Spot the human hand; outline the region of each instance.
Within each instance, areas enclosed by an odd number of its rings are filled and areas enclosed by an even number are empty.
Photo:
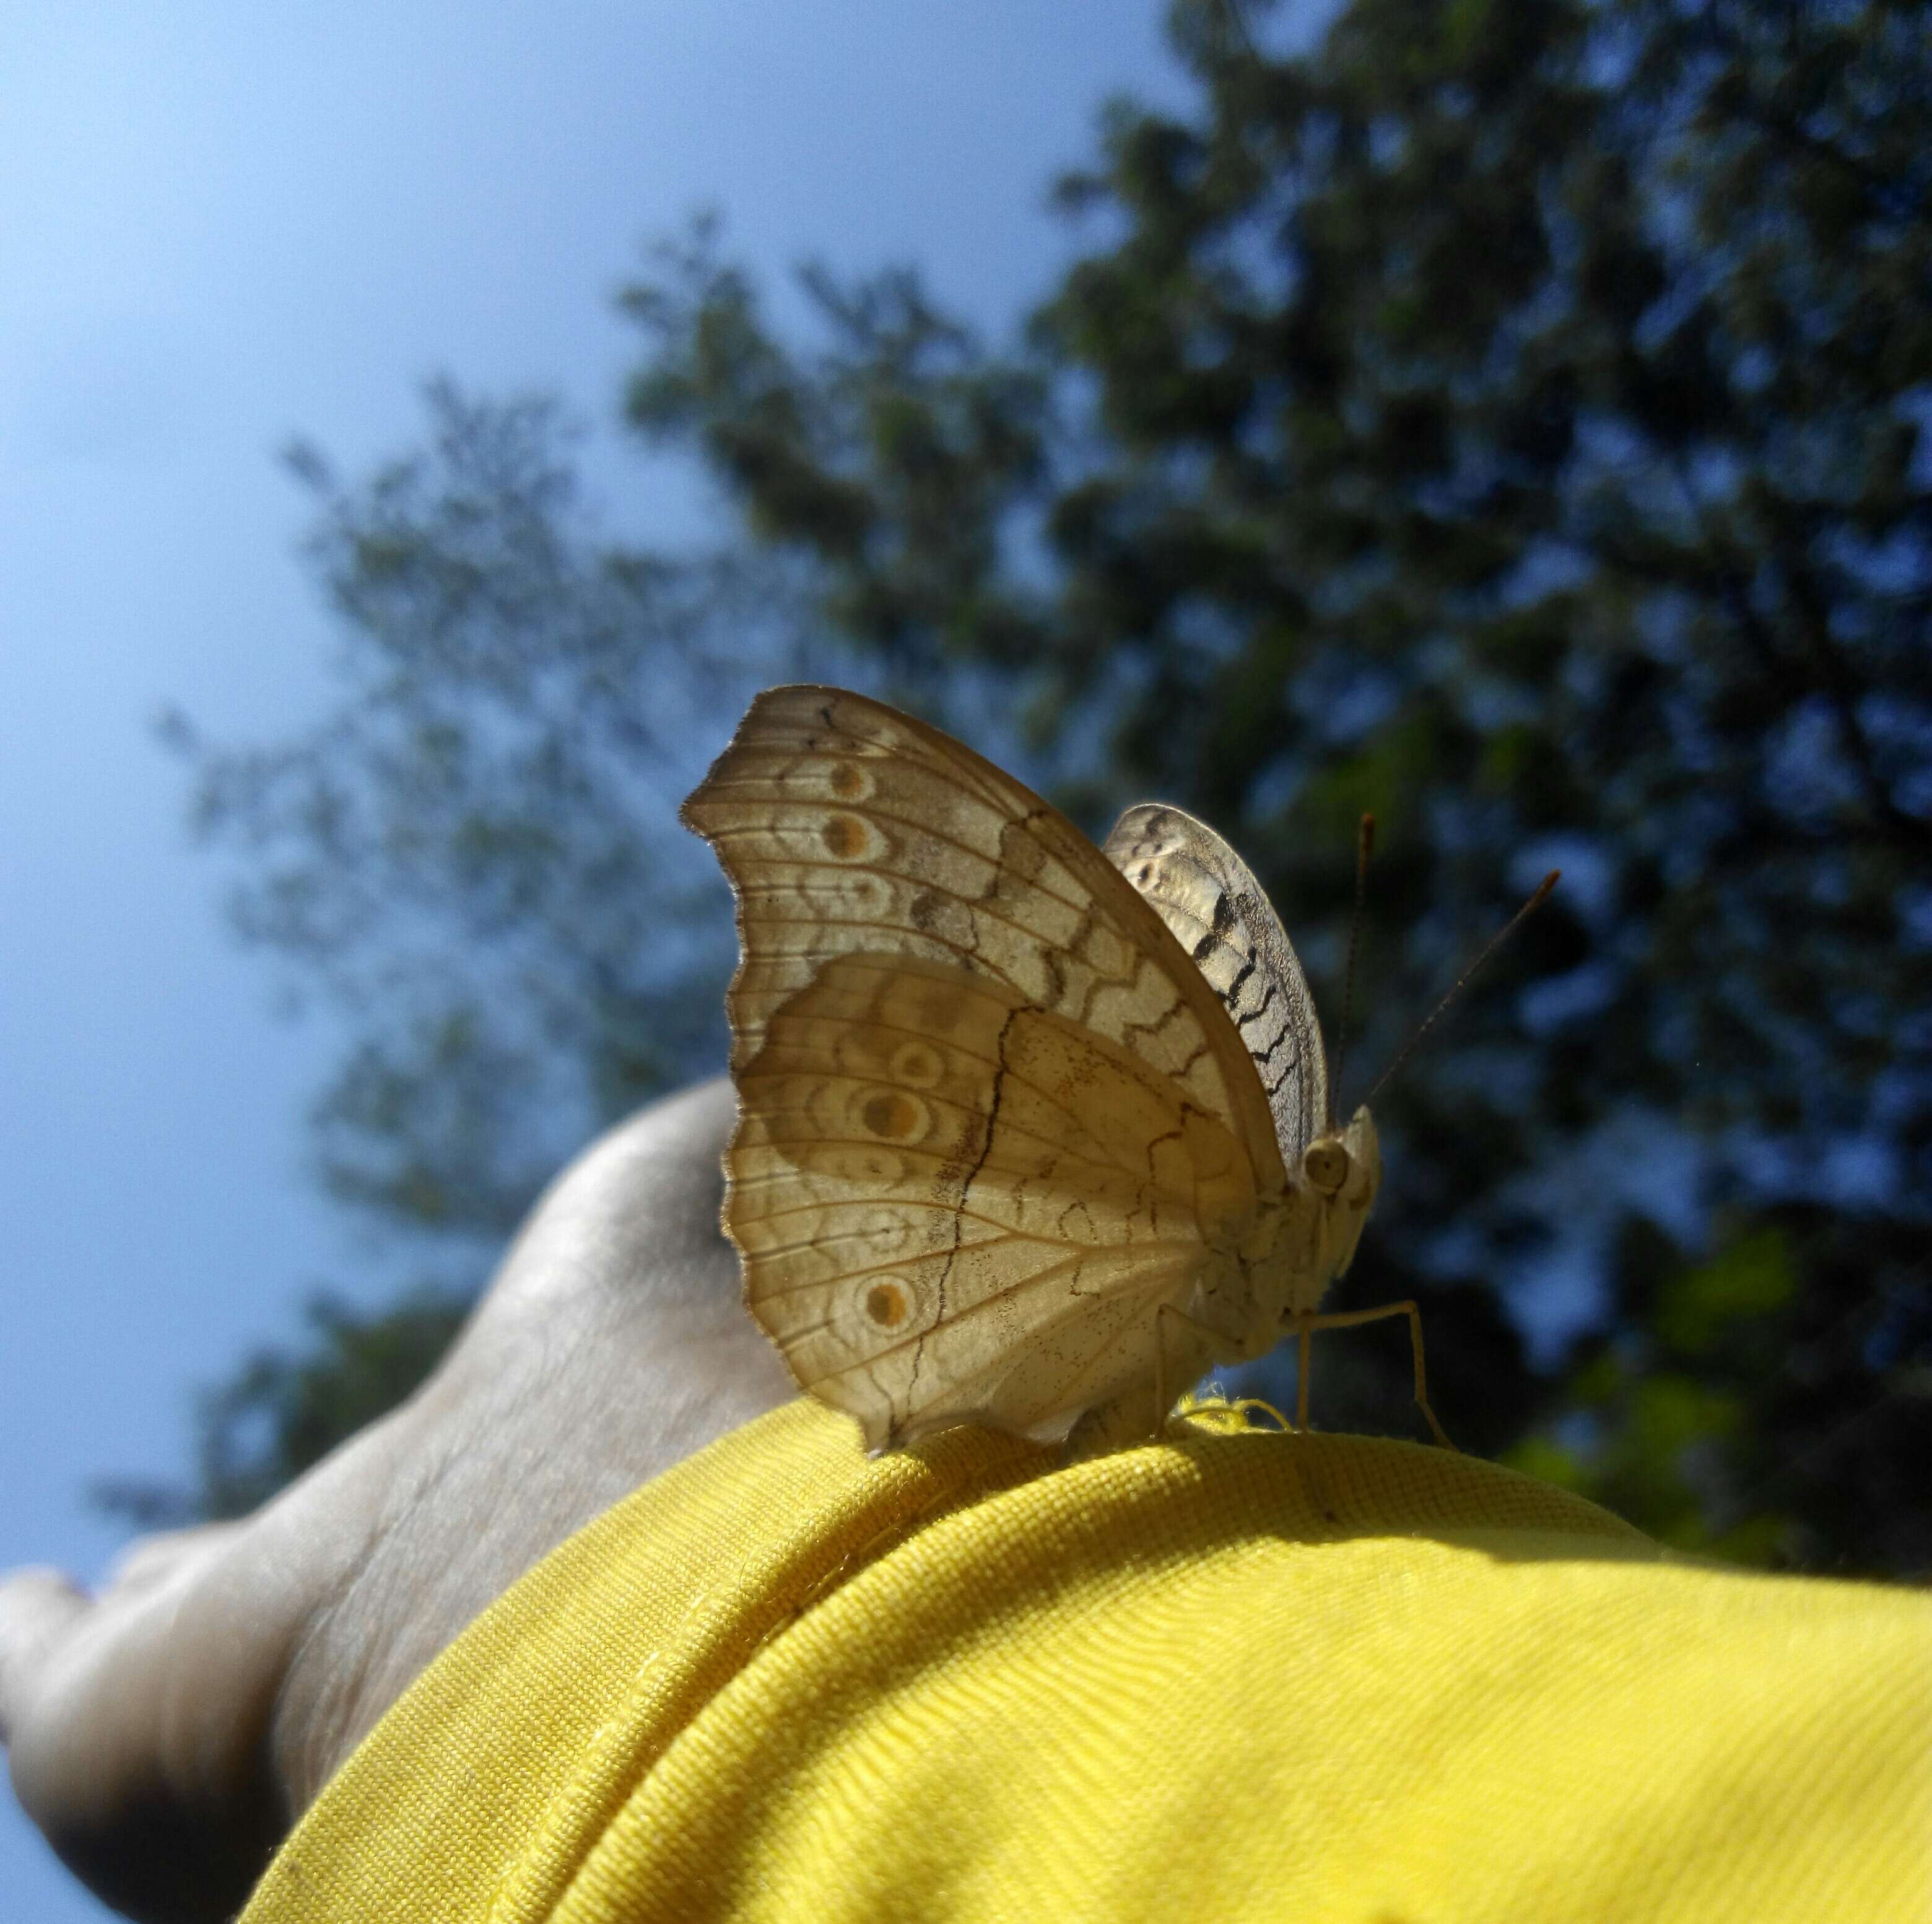
[[[540,1199],[448,1358],[409,1403],[352,1439],[250,1518],[138,1541],[95,1595],[54,1571],[29,1569],[0,1581],[0,1724],[20,1802],[74,1871],[109,1903],[150,1924],[198,1924],[232,1914],[292,1821],[409,1682],[487,1605],[558,1543],[639,1484],[794,1393],[786,1372],[739,1301],[736,1257],[718,1232],[719,1154],[732,1117],[731,1088],[721,1080],[646,1109],[592,1145]]]

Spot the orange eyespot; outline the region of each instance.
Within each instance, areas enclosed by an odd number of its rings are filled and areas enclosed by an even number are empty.
[[[946,1063],[938,1051],[922,1041],[909,1041],[901,1044],[894,1052],[889,1062],[889,1075],[899,1086],[928,1090],[939,1083],[945,1073]]]
[[[905,1292],[898,1283],[890,1280],[874,1284],[866,1293],[864,1304],[866,1315],[878,1328],[887,1331],[896,1329],[906,1320],[911,1307]]]
[[[832,814],[825,821],[821,830],[821,839],[828,852],[840,860],[853,860],[866,854],[871,839],[864,822],[854,815]]]
[[[1303,1157],[1303,1170],[1310,1185],[1321,1194],[1330,1196],[1338,1193],[1346,1181],[1350,1170],[1350,1160],[1347,1150],[1337,1140],[1324,1139],[1310,1144]]]
[[[927,1118],[924,1106],[912,1097],[899,1091],[884,1090],[872,1095],[864,1103],[860,1113],[863,1125],[874,1136],[894,1140],[904,1140],[920,1133]]]

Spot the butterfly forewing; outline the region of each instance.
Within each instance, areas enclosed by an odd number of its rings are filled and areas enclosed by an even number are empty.
[[[1304,1150],[1328,1123],[1327,1071],[1318,1018],[1298,959],[1273,907],[1246,866],[1224,839],[1206,824],[1168,805],[1144,804],[1124,812],[1104,845],[1104,852],[1151,904],[1220,999],[1254,1063],[1270,1106],[1282,1157],[1288,1168],[1298,1168]]]
[[[1030,1005],[1051,1010],[1126,1047],[1251,1145],[1267,1108],[1223,1010],[1156,915],[1072,823],[1023,785],[939,731],[850,691],[794,686],[769,690],[755,700],[730,744],[684,806],[684,820],[711,841],[737,891],[743,959],[728,996],[734,1071],[757,1054],[770,1014],[833,956],[863,949],[921,957],[1001,983]]]
[[[1265,1096],[1228,1013],[1156,913],[1071,824],[1021,785],[939,733],[853,693],[792,687],[761,695],[685,813],[713,844],[736,889],[744,959],[728,998],[741,1118],[727,1159],[726,1225],[746,1257],[747,1298],[806,1387],[856,1415],[875,1446],[972,1417],[1041,1437],[1059,1435],[1082,1410],[1153,1374],[1158,1306],[1192,1301],[1219,1275],[1236,1302],[1234,1249],[1262,1194],[1279,1196],[1286,1181]]]

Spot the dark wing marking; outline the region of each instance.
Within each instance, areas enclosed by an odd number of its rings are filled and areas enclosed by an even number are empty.
[[[1152,905],[1226,1006],[1254,1063],[1269,1102],[1284,1162],[1293,1171],[1310,1142],[1328,1125],[1327,1072],[1318,1019],[1299,962],[1277,916],[1246,864],[1215,831],[1175,807],[1142,803],[1124,813],[1104,845],[1104,852]]]

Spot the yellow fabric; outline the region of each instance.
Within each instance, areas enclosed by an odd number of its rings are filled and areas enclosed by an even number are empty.
[[[910,1454],[868,1462],[845,1420],[801,1402],[740,1431],[643,1490],[563,1546],[477,1622],[409,1691],[326,1789],[264,1877],[243,1924],[747,1919],[1290,1918],[1301,1924],[1675,1919],[1813,1924],[1932,1916],[1932,1602],[1910,1591],[1687,1565],[1593,1506],[1508,1471],[1431,1448],[1364,1438],[1200,1433],[1059,1471],[1030,1446],[978,1431],[953,1431]]]

